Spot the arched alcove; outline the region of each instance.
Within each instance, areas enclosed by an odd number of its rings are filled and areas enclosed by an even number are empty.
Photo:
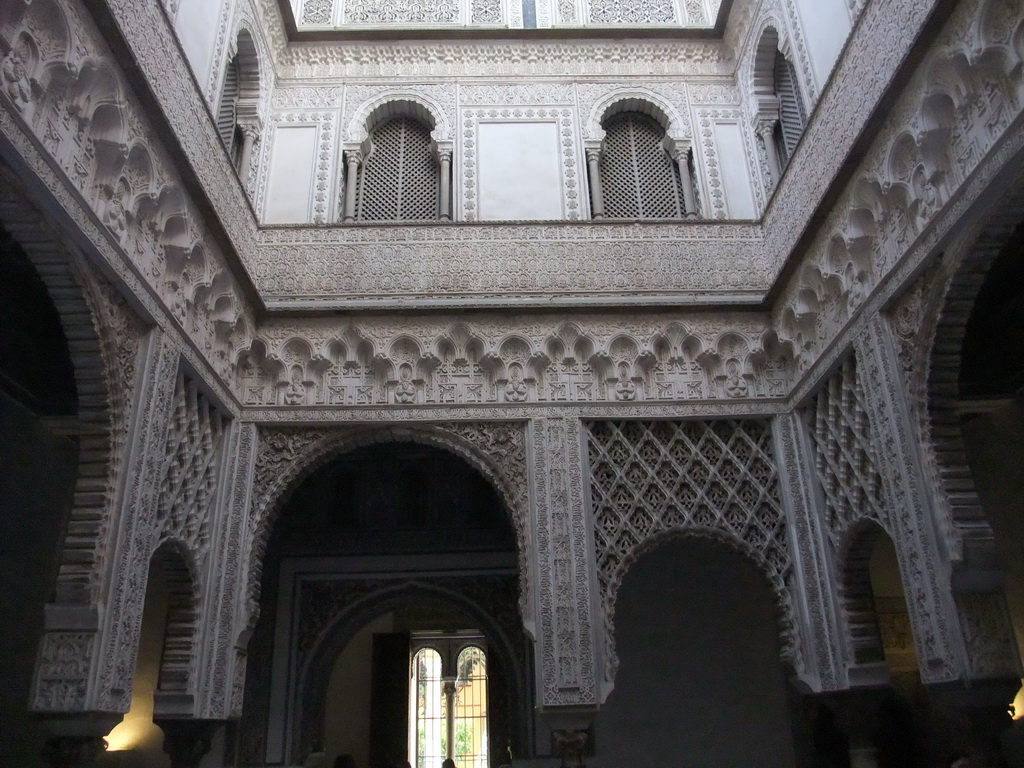
[[[131,705],[123,720],[107,735],[108,751],[119,752],[117,765],[144,768],[162,768],[172,764],[163,751],[164,734],[154,721],[167,716],[192,716],[193,709],[191,664],[197,627],[196,600],[192,570],[184,551],[174,543],[166,542],[156,550],[150,561],[132,687]]]
[[[517,539],[508,510],[491,481],[459,455],[431,444],[377,441],[350,448],[323,463],[292,490],[276,518],[263,559],[260,617],[249,650],[248,684],[241,732],[243,759],[252,762],[282,760],[301,763],[310,753],[325,749],[327,764],[345,753],[358,757],[359,765],[389,764],[406,758],[407,737],[408,698],[381,705],[379,676],[410,668],[409,636],[420,631],[477,631],[494,651],[490,672],[499,678],[488,699],[495,722],[489,730],[492,753],[528,754],[530,693],[528,653],[518,609],[519,589]],[[354,714],[345,724],[328,711],[339,705]],[[390,644],[387,663],[373,661],[375,649]],[[358,667],[368,659],[372,667],[369,683]],[[341,734],[337,728],[365,728],[369,724],[370,732]],[[386,737],[379,728],[389,718],[396,720]],[[354,686],[339,694],[344,679]],[[340,704],[339,697],[358,697]]]
[[[593,725],[595,755],[586,762],[593,768],[614,768],[625,765],[678,765],[715,767],[737,765],[794,766],[795,758],[787,686],[779,649],[779,616],[771,585],[748,557],[711,539],[688,537],[667,540],[640,557],[625,575],[616,603],[616,647],[620,663],[614,688]]]

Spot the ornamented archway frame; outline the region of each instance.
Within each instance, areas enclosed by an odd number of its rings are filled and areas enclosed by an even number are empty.
[[[367,445],[400,442],[414,442],[437,447],[463,458],[493,485],[506,507],[517,541],[520,588],[519,609],[525,620],[530,614],[531,586],[529,568],[531,547],[529,529],[529,480],[526,447],[526,422],[472,422],[402,427],[395,426],[379,427],[371,425],[345,428],[313,427],[260,427],[246,551],[247,564],[244,573],[246,592],[245,622],[252,628],[258,620],[263,562],[272,528],[291,493],[315,471],[339,455]]]

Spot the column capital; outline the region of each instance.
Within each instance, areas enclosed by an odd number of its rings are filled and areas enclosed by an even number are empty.
[[[603,146],[603,142],[599,140],[589,140],[584,143],[585,155],[588,161],[599,161]]]
[[[343,153],[346,164],[360,164],[363,159],[363,153],[361,144],[357,143],[343,145]]]
[[[663,141],[663,146],[669,154],[672,159],[681,164],[686,162],[689,153],[692,146],[692,143],[690,139],[675,138],[666,136]]]
[[[433,142],[433,149],[439,162],[447,161],[451,163],[454,151],[454,142],[450,141]]]
[[[244,138],[254,141],[258,140],[261,137],[262,127],[261,121],[257,120],[248,120],[238,123],[238,128],[242,133]]]

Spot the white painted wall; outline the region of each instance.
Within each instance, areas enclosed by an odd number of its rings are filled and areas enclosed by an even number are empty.
[[[846,0],[796,0],[798,20],[804,33],[803,37],[807,46],[816,83],[819,90],[827,80],[842,48],[848,37],[852,27],[849,9]]]
[[[738,123],[730,122],[720,122],[715,124],[715,132],[717,141],[721,175],[726,199],[726,205],[729,218],[736,219],[754,219],[758,216],[752,190],[753,181],[744,146],[742,130]]]
[[[225,0],[181,0],[175,19],[174,26],[185,54],[201,87],[205,87],[211,73],[213,53],[215,47],[222,7]]]
[[[278,125],[273,135],[264,212],[264,222],[270,224],[307,223],[311,222],[311,205],[317,145],[318,127],[314,125]]]
[[[531,122],[481,122],[478,128],[478,215],[481,220],[547,220],[564,218],[562,183],[560,134],[556,122],[535,121]]]

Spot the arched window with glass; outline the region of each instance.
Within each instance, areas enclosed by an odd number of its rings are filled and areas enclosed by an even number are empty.
[[[445,759],[452,759],[459,768],[488,768],[488,705],[487,660],[482,638],[450,637],[433,637],[428,639],[414,639],[412,647],[410,698],[410,763],[417,768],[439,768]]]

